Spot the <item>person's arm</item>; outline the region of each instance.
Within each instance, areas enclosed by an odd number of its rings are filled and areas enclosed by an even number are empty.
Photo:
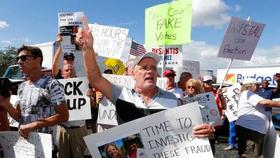
[[[55,107],[56,114],[53,115],[44,119],[40,119],[31,123],[25,125],[21,125],[19,128],[19,131],[20,135],[24,137],[24,138],[28,138],[29,133],[37,129],[43,128],[44,127],[56,125],[60,123],[68,121],[69,117],[69,114],[68,109],[66,103],[63,103]]]
[[[4,97],[0,95],[0,106],[4,108],[9,114],[12,118],[18,121],[20,120],[21,116],[21,112],[19,107],[17,105],[15,109],[12,104],[11,104],[9,100],[11,99],[7,98],[4,98]]]
[[[262,100],[258,103],[261,104],[266,107],[280,107],[280,101],[274,101],[267,99],[263,99],[265,100]]]
[[[84,15],[83,20],[84,29],[80,28],[76,36],[76,41],[82,49],[83,55],[84,64],[84,68],[88,78],[90,85],[101,92],[103,94],[110,100],[112,101],[112,86],[110,82],[102,76],[97,63],[96,61],[95,54],[93,47],[93,37],[89,28],[86,17]]]
[[[61,45],[62,39],[62,35],[61,37],[58,33],[57,37],[57,41],[56,42],[58,45],[58,47],[55,53],[54,58],[53,64],[52,67],[52,72],[54,77],[56,77],[59,71],[59,59],[61,55],[62,51],[62,47]]]

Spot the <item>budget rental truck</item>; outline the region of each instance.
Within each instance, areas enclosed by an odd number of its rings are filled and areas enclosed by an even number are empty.
[[[274,79],[274,75],[277,73],[280,73],[280,65],[276,65],[274,66],[260,66],[244,67],[240,67],[230,68],[228,73],[226,76],[226,78],[224,83],[233,84],[242,82],[244,79],[249,78],[253,78],[260,82],[263,80],[268,80],[270,84],[270,86],[275,87],[276,85],[276,83]],[[218,69],[217,72],[217,83],[221,83],[225,77],[226,69]]]

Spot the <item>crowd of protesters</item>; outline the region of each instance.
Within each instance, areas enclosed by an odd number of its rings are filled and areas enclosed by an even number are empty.
[[[206,92],[213,92],[221,117],[224,117],[224,111],[226,108],[226,104],[221,94],[222,90],[218,90],[213,87],[214,80],[212,76],[206,75],[198,79],[193,78],[191,73],[185,72],[178,74],[172,69],[166,69],[163,73],[163,77],[167,78],[166,90],[159,88],[156,84],[158,76],[157,68],[160,58],[157,54],[149,52],[143,55],[137,57],[127,63],[126,74],[132,76],[135,81],[134,89],[130,89],[118,86],[103,77],[96,60],[96,54],[93,49],[94,39],[84,18],[84,28],[79,30],[77,34],[76,41],[81,48],[84,61],[84,69],[89,81],[89,88],[88,95],[90,98],[92,109],[93,119],[86,124],[86,120],[76,121],[68,121],[69,114],[65,100],[63,88],[57,79],[63,79],[77,77],[74,66],[74,61],[75,57],[73,53],[64,53],[63,58],[63,66],[59,69],[58,61],[62,55],[61,43],[63,39],[59,34],[56,41],[58,48],[54,57],[53,70],[53,76],[45,76],[41,70],[41,66],[43,59],[42,53],[39,48],[30,46],[23,46],[18,49],[16,59],[22,71],[25,75],[26,81],[21,84],[18,89],[19,100],[14,107],[10,102],[10,93],[8,90],[9,80],[5,79],[1,79],[0,97],[0,131],[6,131],[10,130],[7,114],[19,122],[18,132],[22,137],[27,138],[31,132],[40,132],[52,134],[54,144],[53,151],[53,157],[82,157],[86,150],[86,146],[83,137],[87,135],[86,126],[90,128],[92,133],[96,132],[96,124],[98,104],[103,97],[109,99],[116,107],[116,111],[123,123],[127,122],[164,110],[176,107],[182,104],[183,97],[193,97],[198,94]],[[236,143],[236,133],[234,136],[234,142],[224,150],[238,149],[239,158],[248,157],[258,157],[262,155],[262,149],[269,122],[271,118],[271,107],[280,107],[280,102],[271,100],[275,96],[280,94],[280,74],[274,78],[277,83],[277,87],[273,89],[268,87],[269,82],[265,80],[260,83],[253,79],[248,79],[243,81],[238,100],[238,119],[229,126],[236,131],[238,140]],[[218,128],[206,123],[193,127],[193,136],[200,138],[209,138],[213,152],[215,152],[215,146],[214,142],[218,139],[219,134],[216,132]],[[106,147],[106,155],[114,155],[113,150],[118,149],[113,145]],[[180,80],[176,84],[175,79],[175,75],[180,75]]]

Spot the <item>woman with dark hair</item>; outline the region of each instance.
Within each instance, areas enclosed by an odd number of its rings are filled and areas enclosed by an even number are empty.
[[[122,151],[114,144],[107,144],[104,148],[104,150],[106,154],[107,158],[125,158],[123,155]]]

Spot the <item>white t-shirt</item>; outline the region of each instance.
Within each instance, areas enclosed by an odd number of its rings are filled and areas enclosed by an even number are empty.
[[[266,134],[268,129],[269,123],[268,117],[264,106],[260,104],[257,104],[262,100],[264,100],[265,99],[256,94],[250,91],[247,90],[243,92],[242,93],[239,100],[238,107],[238,118],[236,122],[237,125],[256,131],[257,131],[263,134]]]
[[[180,88],[175,87],[166,91],[173,93],[177,98],[182,100],[184,96],[183,94],[183,90]]]

